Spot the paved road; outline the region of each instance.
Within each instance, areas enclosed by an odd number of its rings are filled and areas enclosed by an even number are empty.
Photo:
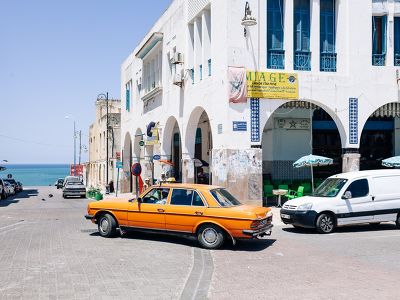
[[[131,234],[123,238],[105,239],[100,237],[95,226],[83,218],[88,200],[84,199],[62,199],[60,191],[52,187],[29,188],[15,197],[0,202],[0,299],[221,299],[318,299],[323,297],[330,299],[400,299],[400,292],[396,284],[400,277],[400,231],[394,229],[394,225],[383,225],[373,231],[367,226],[341,229],[330,235],[320,235],[308,230],[299,231],[277,222],[270,240],[241,242],[234,246],[228,244],[221,250],[209,251],[198,248],[194,238],[137,233]]]

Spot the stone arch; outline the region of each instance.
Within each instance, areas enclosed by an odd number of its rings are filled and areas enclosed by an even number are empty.
[[[123,179],[121,186],[123,192],[132,192],[132,177],[130,172],[130,168],[132,163],[132,141],[131,136],[129,132],[128,131],[125,135],[124,141],[123,154],[123,170],[124,174]]]
[[[182,136],[178,121],[175,116],[170,116],[166,121],[164,129],[162,133],[162,154],[163,158],[167,159],[173,162],[174,166],[172,168],[167,166],[163,166],[164,171],[167,175],[173,175],[177,180],[181,180],[182,162]],[[179,140],[175,141],[176,136]],[[172,173],[168,174],[167,173]]]

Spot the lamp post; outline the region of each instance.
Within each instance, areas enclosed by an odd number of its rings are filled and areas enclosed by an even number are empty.
[[[76,176],[76,122],[74,118],[73,121],[73,126],[74,134],[73,132],[74,144],[74,176]],[[72,117],[68,115],[69,116],[65,116],[66,119],[70,119]]]
[[[252,13],[248,1],[246,1],[245,7],[245,11],[244,16],[242,20],[241,25],[244,26],[244,34],[245,38],[247,34],[247,27],[249,26],[253,26],[257,24],[256,18],[252,17]]]
[[[108,185],[108,177],[109,159],[109,155],[108,138],[109,122],[108,113],[109,115],[108,106],[108,92],[105,93],[107,94],[102,93],[97,96],[97,101],[101,100],[105,100],[106,102],[106,185]]]

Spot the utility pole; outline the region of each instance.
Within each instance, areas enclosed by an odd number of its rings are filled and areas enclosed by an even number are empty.
[[[81,165],[81,152],[82,148],[81,143],[81,129],[79,132],[79,161],[78,165]]]
[[[74,176],[76,176],[76,126],[75,122],[76,123],[74,119]]]
[[[109,136],[108,132],[109,122],[109,118],[108,113],[109,115],[108,104],[108,91],[106,94],[106,184],[107,186],[109,182],[108,177],[109,159],[109,155],[108,140],[108,136]]]

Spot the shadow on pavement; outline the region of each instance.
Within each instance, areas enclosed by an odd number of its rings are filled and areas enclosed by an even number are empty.
[[[18,203],[21,199],[24,199],[37,196],[38,194],[38,190],[36,189],[27,189],[18,193],[0,201],[0,207],[4,207],[8,206],[12,204]]]
[[[375,224],[369,225],[371,224],[359,225],[347,226],[339,227],[334,230],[334,233],[338,233],[367,232],[375,232],[391,230],[397,230],[396,226],[393,224],[389,223],[385,223],[383,224],[378,224],[380,225]],[[282,228],[283,231],[292,233],[303,234],[312,234],[319,235],[319,234],[315,229],[305,228],[299,228],[289,227],[287,228]]]
[[[118,238],[131,239],[135,239],[160,242],[167,243],[178,244],[186,246],[195,247],[200,247],[195,236],[191,235],[185,235],[170,233],[160,233],[137,231],[131,230],[124,233],[123,236],[119,235],[115,236]],[[241,251],[261,251],[272,245],[276,241],[275,239],[253,240],[237,240],[236,245],[233,245],[232,241],[229,237],[221,248],[222,250]],[[90,233],[90,236],[97,237],[101,237],[98,231]]]

